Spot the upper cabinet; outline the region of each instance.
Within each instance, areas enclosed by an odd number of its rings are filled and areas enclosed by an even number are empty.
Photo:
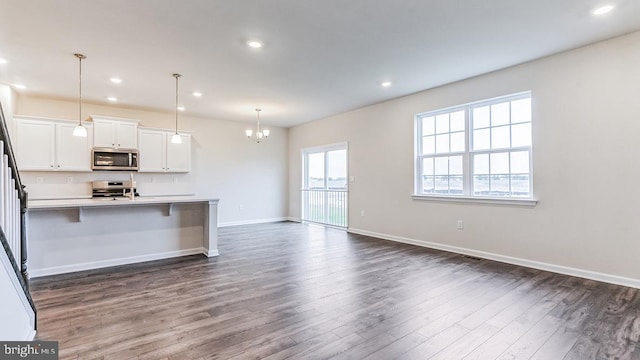
[[[78,123],[74,121],[22,116],[14,116],[16,127],[16,154],[19,171],[91,171],[91,148],[96,147],[131,149],[138,149],[139,172],[172,173],[183,173],[191,171],[191,134],[181,132],[182,144],[174,144],[170,141],[175,131],[160,129],[138,128],[138,121],[93,116],[93,123],[83,123],[88,129],[88,137],[73,137],[73,131]]]
[[[180,133],[182,140],[182,144],[174,144],[170,141],[175,132],[162,130],[144,129],[139,129],[139,172],[189,172],[191,167],[191,135],[187,133]]]
[[[88,137],[83,137],[73,136],[73,131],[77,124],[75,123],[56,123],[56,165],[58,170],[71,171],[91,171],[91,159],[90,150],[92,146],[91,131],[90,125],[84,124],[87,128]]]
[[[88,137],[73,137],[73,130],[78,123],[71,121],[21,116],[14,116],[16,123],[16,154],[19,170],[24,171],[91,171],[90,150],[92,146],[91,125],[85,124],[88,128]]]
[[[139,121],[135,120],[124,119],[99,116],[92,116],[93,122],[94,146],[97,147],[120,148],[127,149],[138,149],[137,137],[138,139],[137,133]]]
[[[139,168],[138,172],[166,172],[166,132],[153,130],[139,129]]]
[[[189,172],[191,169],[191,134],[179,133],[183,143],[177,144],[172,143],[171,140],[175,132],[167,133],[166,141],[167,145],[166,160],[167,172]]]

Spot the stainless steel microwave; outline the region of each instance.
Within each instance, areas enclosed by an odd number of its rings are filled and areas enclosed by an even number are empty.
[[[136,171],[138,170],[138,151],[135,149],[124,149],[102,148],[94,148],[92,151],[92,170],[106,170],[108,171],[113,170]]]

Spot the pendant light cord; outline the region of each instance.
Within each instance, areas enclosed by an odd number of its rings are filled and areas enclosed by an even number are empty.
[[[176,80],[175,91],[175,133],[178,134],[178,99],[178,80],[181,75],[179,74],[173,74]]]
[[[86,58],[86,56],[82,54],[74,54],[79,60],[79,126],[82,126],[82,60]]]
[[[82,123],[82,57],[80,57],[79,60],[79,120],[80,126]]]

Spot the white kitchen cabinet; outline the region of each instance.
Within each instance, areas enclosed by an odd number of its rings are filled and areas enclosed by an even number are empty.
[[[91,138],[89,134],[91,129],[87,130],[88,136],[84,137],[73,136],[73,131],[77,124],[75,123],[56,123],[56,162],[57,170],[72,171],[91,171]]]
[[[191,135],[186,133],[180,133],[182,140],[182,144],[174,144],[170,142],[174,132],[169,131],[150,129],[139,129],[139,172],[189,172],[191,163]]]
[[[42,121],[20,120],[16,119],[16,156],[19,170],[54,170],[55,162],[55,123]]]
[[[113,118],[97,116],[92,116],[93,121],[94,143],[94,147],[120,148],[125,149],[138,149],[137,138],[138,120],[136,120]]]
[[[139,129],[139,153],[138,157],[139,165],[139,172],[166,172],[166,132],[162,131],[148,130]]]
[[[78,123],[71,121],[15,116],[16,126],[16,155],[19,169],[25,171],[91,171],[90,152],[92,144],[90,135],[85,137],[79,137],[73,136],[73,130]],[[86,124],[88,128],[90,134],[91,126]]]
[[[191,134],[179,133],[182,139],[182,144],[172,144],[171,139],[176,132],[172,132],[167,134],[166,140],[167,144],[166,159],[167,172],[189,172],[191,167]]]

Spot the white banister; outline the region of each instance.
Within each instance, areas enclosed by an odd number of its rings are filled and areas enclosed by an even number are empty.
[[[16,187],[16,181],[12,176],[11,168],[9,166],[9,160],[7,154],[4,154],[4,143],[0,140],[0,226],[6,238],[14,258],[17,262],[21,257],[21,227],[20,200],[18,191]]]
[[[8,231],[9,233],[8,238],[11,244],[15,243],[14,242],[15,236],[15,217],[14,198],[15,180],[13,178],[10,182],[11,186],[8,190],[9,196],[6,200],[8,206],[9,212],[9,218]],[[16,258],[15,248],[14,244],[11,250]]]

